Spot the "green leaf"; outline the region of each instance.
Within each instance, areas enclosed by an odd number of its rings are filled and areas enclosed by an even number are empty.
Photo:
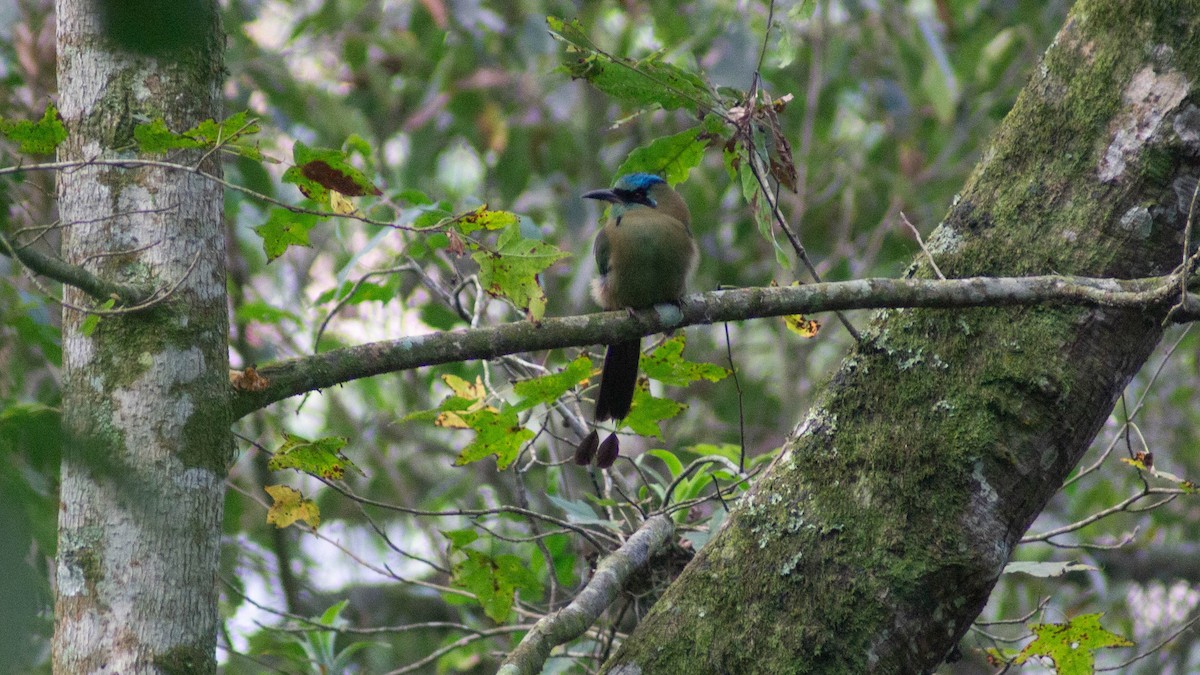
[[[1004,567],[1003,574],[1021,573],[1044,578],[1061,576],[1069,572],[1094,570],[1099,569],[1090,565],[1072,562],[1010,562]]]
[[[0,452],[10,452],[17,448],[32,450],[38,455],[57,451],[61,441],[61,413],[58,409],[39,403],[20,403],[8,402],[0,412]]]
[[[334,627],[340,625],[339,621],[341,612],[348,606],[349,600],[344,600],[330,606],[318,619],[318,623],[327,626]]]
[[[555,534],[544,537],[543,541],[550,554],[554,574],[561,585],[572,588],[577,582],[575,574],[575,567],[577,558],[572,537],[564,534]],[[531,551],[531,568],[536,572],[546,571],[546,561],[541,549],[535,546]]]
[[[282,181],[295,184],[305,196],[322,205],[330,205],[329,190],[334,190],[348,197],[382,194],[361,171],[351,165],[345,153],[339,150],[310,147],[298,140],[293,147],[293,157],[294,165],[284,172]]]
[[[315,304],[322,304],[336,299],[340,301],[345,300],[346,304],[355,305],[371,301],[387,302],[394,298],[395,290],[388,285],[365,282],[356,284],[350,281],[345,281],[337,288],[328,290],[317,297]],[[353,290],[353,296],[347,297]]]
[[[451,329],[465,321],[454,311],[443,305],[435,303],[427,303],[422,305],[419,312],[421,321],[432,328],[445,331]]]
[[[80,331],[84,336],[89,337],[93,334],[103,317],[98,314],[89,313],[84,319],[80,327]],[[110,298],[100,305],[99,309],[105,311],[112,310],[115,306],[117,300]]]
[[[723,457],[736,464],[738,463],[742,453],[741,449],[738,445],[729,443],[718,445],[704,443],[686,447],[685,450],[699,456],[714,455]]]
[[[1100,624],[1101,612],[1074,617],[1067,624],[1037,624],[1030,626],[1037,638],[1024,648],[1013,662],[1020,665],[1033,656],[1044,656],[1053,659],[1058,675],[1091,675],[1094,671],[1094,653],[1097,649],[1134,646],[1134,643],[1121,636],[1105,630]]]
[[[282,208],[273,208],[270,212],[267,222],[254,230],[263,240],[264,251],[269,262],[283,255],[290,246],[297,245],[306,247],[310,245],[308,233],[317,224],[317,217],[310,214],[295,213]]]
[[[412,222],[412,227],[419,229],[427,229],[436,227],[440,225],[451,217],[448,208],[444,208],[442,204],[428,208],[420,213]]]
[[[180,134],[171,132],[161,117],[134,127],[134,138],[142,152],[160,154],[176,149],[213,148],[219,145],[222,149],[255,161],[261,161],[263,157],[256,143],[250,144],[241,141],[244,137],[258,133],[260,128],[256,120],[252,120],[247,111],[241,111],[220,122],[210,119],[201,122],[192,128]]]
[[[936,59],[930,58],[926,63],[919,84],[938,121],[945,126],[953,122],[960,95],[961,89],[955,76],[939,67]]]
[[[711,538],[719,529],[725,518],[726,514],[725,510],[719,508],[714,510],[713,514],[708,520],[708,524],[706,528],[698,531],[692,531],[686,532],[681,536],[693,545],[693,551],[699,551]]]
[[[703,79],[694,73],[663,61],[661,52],[639,60],[612,57],[600,50],[587,36],[578,20],[567,22],[555,17],[547,17],[551,35],[569,45],[561,69],[574,78],[585,79],[609,96],[637,106],[657,105],[668,110],[683,108],[698,112],[714,107],[718,101],[717,96]]]
[[[251,119],[249,111],[241,111],[218,123],[211,118],[201,122],[191,129],[184,132],[184,136],[201,141],[205,147],[220,147],[228,151],[260,162],[264,158],[256,143],[251,144],[243,142],[244,138],[258,133],[260,129],[257,120]]]
[[[284,433],[285,442],[267,463],[270,470],[293,469],[319,476],[326,479],[337,480],[343,478],[346,467],[351,468],[361,474],[365,475],[353,462],[340,451],[349,441],[343,437],[328,437],[312,441],[290,434]]]
[[[459,549],[463,548],[477,540],[479,536],[478,532],[471,528],[454,530],[441,530],[440,533],[450,541],[452,548]]]
[[[520,233],[519,226],[511,225],[499,237],[495,251],[478,251],[471,256],[480,265],[480,282],[490,295],[506,298],[534,320],[540,319],[545,312],[546,297],[538,282],[538,274],[569,254],[545,242],[524,238]]]
[[[714,364],[687,361],[682,355],[686,340],[683,333],[667,340],[650,354],[642,357],[641,365],[647,377],[671,386],[685,386],[701,378],[715,383],[728,376],[730,371]]]
[[[50,324],[36,319],[27,312],[8,317],[9,324],[16,332],[18,338],[23,344],[34,346],[39,349],[48,361],[57,367],[61,367],[62,361],[61,332]]]
[[[670,399],[656,398],[640,386],[635,392],[633,404],[630,413],[622,422],[639,435],[662,438],[662,434],[659,423],[676,416],[687,408],[687,404],[682,404]]]
[[[519,217],[513,212],[489,210],[485,204],[475,210],[457,217],[458,229],[465,235],[482,229],[495,230],[506,228],[519,223]]]
[[[738,170],[743,196],[749,206],[761,236],[772,244],[775,254],[777,265],[784,268],[790,267],[787,251],[776,237],[773,222],[770,205],[767,199],[761,194],[759,183],[749,165],[749,159],[743,155],[744,151],[739,148],[738,157],[734,164],[741,167]]]
[[[593,509],[585,502],[578,500],[568,500],[551,494],[547,494],[548,499],[566,514],[568,522],[583,525],[591,524],[609,527],[616,527],[612,521],[599,517]]]
[[[681,474],[684,468],[682,462],[672,453],[663,449],[651,449],[644,454],[660,459],[667,467],[672,478]]]
[[[593,371],[593,364],[590,358],[581,355],[560,371],[546,376],[515,382],[513,386],[514,392],[523,398],[512,408],[517,411],[525,410],[540,404],[549,404],[557,400],[584,380],[590,377]]]
[[[634,150],[616,172],[618,176],[640,172],[656,174],[661,176],[671,185],[675,185],[686,180],[691,170],[700,164],[709,141],[702,126],[697,126],[680,133],[656,139],[649,144]]]
[[[452,574],[451,585],[471,592],[477,599],[487,615],[496,622],[502,624],[508,620],[514,600],[514,593],[519,589],[535,594],[541,592],[541,584],[529,568],[527,561],[513,555],[501,555],[493,558],[484,553],[470,549],[461,549],[467,558],[455,565]]]
[[[298,326],[302,325],[302,320],[297,314],[281,308],[276,307],[260,300],[256,300],[240,305],[235,312],[235,318],[238,323],[256,322],[271,325],[279,325],[285,322],[292,322]]]
[[[134,138],[142,152],[156,154],[162,154],[174,149],[198,148],[204,145],[199,141],[170,131],[163,119],[157,118],[150,122],[137,125],[134,129]]]
[[[394,196],[394,201],[402,201],[407,203],[412,206],[422,206],[434,204],[434,200],[420,190],[410,188],[401,191]]]
[[[460,453],[454,462],[454,466],[463,466],[494,455],[499,470],[505,469],[515,460],[522,445],[535,436],[534,432],[521,426],[515,410],[510,408],[500,411],[486,408],[470,412],[462,412],[457,414],[468,427],[476,432],[476,436]]]
[[[17,143],[19,152],[27,154],[44,155],[54,154],[57,146],[67,139],[67,133],[56,107],[52,103],[47,106],[41,119],[36,122],[25,120],[6,120],[0,117],[0,134]]]

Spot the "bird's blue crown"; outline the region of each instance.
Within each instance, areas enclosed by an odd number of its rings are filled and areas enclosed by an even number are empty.
[[[665,184],[666,182],[663,178],[657,175],[646,173],[632,173],[619,178],[615,186],[616,189],[622,189],[632,191],[646,191],[656,184]]]

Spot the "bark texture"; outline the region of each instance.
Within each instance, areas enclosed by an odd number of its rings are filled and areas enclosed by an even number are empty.
[[[86,326],[87,314],[63,308],[63,421],[68,441],[63,453],[53,656],[56,673],[214,673],[217,624],[217,571],[223,502],[223,480],[231,449],[222,196],[219,186],[194,175],[157,169],[92,166],[60,174],[58,188],[64,259],[114,283],[175,290],[147,312],[102,318],[97,325]],[[58,0],[59,107],[70,136],[59,151],[61,160],[134,156],[134,125],[160,116],[177,132],[219,115],[223,38],[214,12],[211,24],[190,27],[205,32],[203,46],[158,58],[121,53],[101,34],[92,0]],[[67,288],[65,302],[80,307],[96,307],[95,301],[78,289]],[[219,173],[219,163],[209,157],[205,171]],[[179,161],[196,161],[200,155],[183,155]]]
[[[981,609],[1017,541],[1088,447],[1125,385],[1160,340],[1162,314],[1129,309],[1043,306],[1018,308],[884,310],[878,314],[772,468],[606,665],[607,673],[920,673],[936,669]],[[1068,274],[1130,278],[1166,273],[1181,262],[1187,210],[1200,166],[1200,110],[1194,102],[1200,71],[1200,7],[1184,1],[1080,0],[930,244],[938,265],[948,277]],[[929,278],[928,265],[918,260],[910,274]]]

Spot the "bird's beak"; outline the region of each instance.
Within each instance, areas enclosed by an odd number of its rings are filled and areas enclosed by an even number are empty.
[[[612,189],[601,189],[599,190],[593,190],[583,194],[583,198],[600,200],[615,203],[622,203],[623,201]]]

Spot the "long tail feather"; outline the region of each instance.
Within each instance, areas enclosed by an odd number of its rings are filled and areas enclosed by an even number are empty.
[[[596,405],[595,418],[598,422],[626,417],[630,409],[636,385],[641,349],[641,339],[610,345],[607,349]]]

